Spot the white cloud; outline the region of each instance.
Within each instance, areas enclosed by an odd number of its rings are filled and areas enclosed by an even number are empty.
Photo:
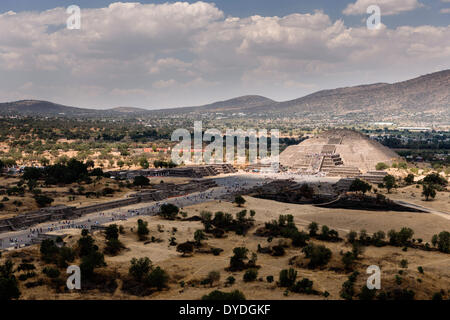
[[[227,17],[211,3],[198,2],[193,4],[183,3],[162,4],[116,3],[104,8],[82,10],[82,30],[68,30],[63,27],[68,16],[63,7],[41,12],[0,13],[0,101],[14,100],[22,97],[32,97],[88,107],[107,107],[121,105],[157,107],[193,105],[244,94],[261,94],[277,99],[296,98],[317,89],[379,81],[394,81],[450,67],[450,26],[438,27],[429,26],[389,28],[385,26],[375,31],[368,30],[363,23],[361,27],[349,27],[341,20],[333,21],[324,12],[318,11],[307,14],[293,14],[282,17]]]
[[[372,5],[377,5],[380,7],[382,15],[393,15],[408,11],[411,11],[423,6],[423,5],[416,0],[358,0],[354,3],[348,4],[346,8],[343,10],[343,14],[348,15],[358,15],[365,14],[368,7]]]

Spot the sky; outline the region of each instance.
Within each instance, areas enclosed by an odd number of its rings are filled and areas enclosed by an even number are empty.
[[[67,105],[101,109],[122,106],[141,107],[151,109],[200,105],[243,95],[258,94],[279,101],[293,99],[321,90],[369,83],[402,81],[425,74],[450,68],[450,0],[318,0],[312,1],[290,0],[242,0],[188,1],[184,2],[162,1],[120,2],[102,0],[1,0],[0,8],[0,102],[28,99],[46,100]],[[71,4],[81,7],[81,29],[73,30],[67,29],[67,19],[71,16],[65,11]],[[371,5],[378,5],[381,13],[379,27],[374,30],[368,29],[366,21],[372,15],[365,10]]]

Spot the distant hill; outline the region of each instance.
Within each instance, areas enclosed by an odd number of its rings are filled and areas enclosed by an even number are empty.
[[[78,108],[76,107],[71,107],[53,103],[52,102],[35,100],[23,100],[19,101],[13,102],[0,103],[0,114],[18,115],[31,116],[56,116],[60,115],[73,116],[91,116],[99,113],[99,110]]]
[[[448,111],[450,108],[450,70],[445,70],[405,81],[392,84],[382,83],[320,91],[304,97],[297,99],[280,103],[275,106],[277,110],[282,110],[285,112],[299,112],[303,111],[312,112],[327,112],[342,113],[352,111],[358,111],[365,112],[369,111],[386,112],[398,110],[413,112],[422,111]]]
[[[301,98],[282,102],[278,102],[262,96],[254,95],[248,95],[200,106],[185,107],[155,110],[149,110],[131,107],[121,107],[104,110],[86,109],[66,106],[45,101],[27,100],[12,102],[0,103],[0,114],[35,116],[76,116],[93,117],[97,116],[128,117],[157,114],[218,112],[231,113],[281,113],[285,115],[306,113],[323,114],[343,114],[351,112],[382,114],[425,112],[433,113],[438,112],[450,113],[450,70],[445,70],[401,82],[391,84],[383,83],[364,85],[319,91]]]

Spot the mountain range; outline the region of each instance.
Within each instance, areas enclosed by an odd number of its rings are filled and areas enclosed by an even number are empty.
[[[0,103],[0,114],[4,115],[88,117],[103,116],[142,116],[163,113],[167,114],[176,113],[203,113],[207,112],[236,113],[281,113],[285,114],[320,113],[343,114],[351,112],[356,113],[391,113],[400,112],[412,113],[419,112],[450,112],[450,69],[425,75],[409,80],[392,84],[380,83],[319,91],[297,99],[280,102],[261,96],[253,95],[244,96],[200,106],[153,110],[130,107],[121,107],[104,110],[79,108],[67,106],[45,101],[33,100],[24,100],[12,102]]]

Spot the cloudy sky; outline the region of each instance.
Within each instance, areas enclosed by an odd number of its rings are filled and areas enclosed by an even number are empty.
[[[318,90],[366,83],[402,81],[424,74],[450,68],[450,0],[234,0],[171,2],[161,1],[117,2],[105,0],[0,0],[0,102],[24,99],[41,99],[69,105],[93,108],[106,108],[120,106],[144,107],[148,109],[197,105],[248,94],[258,94],[277,100],[294,99]],[[81,30],[68,30],[65,25],[69,16],[65,9],[70,5],[78,5],[81,9]],[[376,3],[381,9],[381,26],[376,30],[369,30],[366,25],[367,7]]]

